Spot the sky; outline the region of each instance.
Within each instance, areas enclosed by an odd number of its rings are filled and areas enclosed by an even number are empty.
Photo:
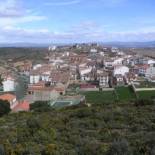
[[[0,0],[0,43],[65,43],[88,42],[112,42],[114,41],[131,42],[155,41],[155,0]]]

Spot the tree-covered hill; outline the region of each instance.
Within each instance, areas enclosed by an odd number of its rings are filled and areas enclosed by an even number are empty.
[[[142,102],[138,102],[134,104],[131,103],[127,104],[107,104],[93,105],[90,107],[72,107],[64,109],[58,110],[54,110],[45,108],[39,112],[35,112],[10,114],[6,116],[0,118],[0,154],[13,155],[155,155],[155,104],[148,102]]]
[[[47,55],[48,49],[46,48],[13,48],[9,47],[11,48],[0,48],[0,59],[5,60],[11,59],[14,61],[12,62],[27,60],[27,59],[30,60],[36,60],[40,61],[38,60],[42,61],[45,56]]]

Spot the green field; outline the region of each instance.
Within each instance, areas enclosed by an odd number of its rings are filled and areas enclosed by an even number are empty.
[[[139,91],[141,92],[137,92],[137,94],[140,100],[141,99],[151,99],[155,98],[155,91]]]
[[[114,91],[107,91],[103,92],[97,91],[99,92],[95,91],[91,92],[92,91],[88,92],[84,92],[81,94],[85,95],[86,99],[87,104],[88,103],[97,104],[108,102],[115,102],[117,100],[121,102],[127,102],[132,100],[136,100],[136,96],[132,89],[129,87],[116,87],[115,90],[115,94]],[[143,91],[141,92],[137,92],[137,95],[139,99],[151,99],[155,98],[155,91]]]
[[[84,92],[81,94],[85,95],[86,99],[86,102],[89,103],[93,103],[95,104],[107,102],[115,102],[118,98],[118,100],[124,102],[122,101],[126,101],[135,100],[136,98],[136,97],[134,93],[130,87],[116,87],[115,90],[115,94],[114,91],[102,91],[104,92],[97,91],[99,92],[95,91],[91,92],[92,91],[88,92]]]
[[[100,91],[96,92],[98,91],[92,91],[94,92],[91,91],[89,92],[84,92],[81,94],[85,95],[86,99],[86,102],[89,103],[98,104],[106,102],[114,102],[116,98],[115,97],[114,92],[112,91],[98,92]]]
[[[134,93],[130,87],[116,87],[115,89],[118,96],[118,99],[121,101],[128,101],[136,99],[136,97]]]

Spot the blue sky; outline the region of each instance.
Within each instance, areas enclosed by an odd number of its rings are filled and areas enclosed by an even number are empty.
[[[100,41],[106,42],[113,41],[150,41],[155,40],[155,0],[36,0],[38,1],[30,0],[0,0],[0,43],[28,42],[33,43],[62,43]]]

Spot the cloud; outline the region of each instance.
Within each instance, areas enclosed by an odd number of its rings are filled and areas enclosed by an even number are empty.
[[[155,40],[155,26],[147,26],[135,28],[134,30],[128,31],[122,31],[116,32],[108,31],[105,29],[109,26],[107,25],[101,26],[101,25],[92,21],[86,21],[88,22],[83,22],[74,26],[72,26],[69,32],[73,33],[72,34],[72,39],[75,38],[82,39],[80,40],[93,41],[124,41],[150,41]]]
[[[46,2],[45,5],[48,6],[65,6],[78,4],[82,1],[80,0],[71,0],[73,1],[70,0],[70,1],[56,2]]]
[[[86,42],[101,41],[105,42],[114,41],[150,41],[155,40],[155,32],[151,32],[143,33],[145,32],[132,33],[116,32],[118,33],[108,32],[101,32],[103,33],[97,32],[84,32],[86,31],[80,32],[54,32],[50,31],[47,29],[30,29],[16,28],[6,27],[6,28],[0,31],[0,35],[2,39],[3,37],[3,42],[23,42],[42,43],[49,43],[54,42],[52,43],[66,42],[64,43],[71,42]]]
[[[47,17],[40,15],[36,14],[36,13],[29,9],[25,8],[21,0],[10,0],[2,1],[0,0],[0,28],[2,28],[6,26],[13,26],[25,23],[33,22],[38,21],[46,20],[47,18]]]
[[[151,32],[138,32],[136,33],[132,32],[129,33],[125,32],[127,33],[122,32],[114,33],[109,33],[109,36],[107,36],[107,40],[112,41],[123,41],[121,42],[134,41],[138,42],[141,41],[154,41],[155,39],[155,31]]]
[[[98,29],[100,27],[96,22],[90,21],[84,21],[86,22],[82,22],[76,25],[73,25],[71,29],[74,31],[90,31]]]
[[[19,17],[23,15],[25,10],[22,8],[22,4],[21,1],[17,0],[8,0],[4,1],[0,1],[0,17],[2,18],[13,17],[11,18],[15,17]]]
[[[150,41],[155,40],[155,30],[153,27],[147,28],[142,28],[138,30],[122,32],[114,32],[106,31],[104,30],[104,26],[100,26],[100,25],[92,21],[85,21],[87,22],[82,22],[76,25],[71,26],[68,30],[64,31],[60,31],[58,32],[52,31],[47,28],[37,29],[24,28],[19,26],[4,26],[4,27],[0,29],[0,42],[5,42],[9,43],[18,42],[47,43],[52,43],[50,42],[57,43],[62,43],[83,42],[90,42],[97,41],[101,42],[101,41],[105,42],[114,41]],[[26,20],[22,21],[25,22]]]
[[[1,38],[3,35],[3,42],[28,42],[35,41],[33,42],[43,41],[45,38],[46,42],[50,37],[51,34],[50,33],[47,29],[26,29],[18,27],[14,27],[8,26],[0,30]]]
[[[2,28],[8,26],[18,26],[20,24],[25,24],[33,22],[44,21],[42,20],[47,20],[47,17],[46,16],[36,15],[26,14],[26,15],[18,17],[19,18],[14,18],[8,17],[6,18],[2,17],[4,18],[0,18],[0,28]]]
[[[4,1],[0,0],[0,42],[41,42],[76,42],[99,41],[148,41],[155,40],[155,27],[150,24],[151,23],[141,25],[141,28],[133,28],[136,30],[130,31],[126,31],[114,32],[106,30],[107,25],[102,25],[93,21],[85,21],[75,25],[70,26],[67,30],[55,32],[54,30],[48,30],[47,28],[37,29],[38,24],[35,28],[24,28],[25,25],[32,22],[33,24],[38,21],[43,21],[48,19],[47,17],[36,12],[35,11],[25,7],[22,2],[22,0],[6,0]],[[53,6],[63,6],[79,4],[80,2],[84,2],[84,0],[69,0],[57,1],[51,0],[51,3],[50,1],[44,4],[46,5]],[[95,0],[101,3],[105,6],[117,6],[123,4],[126,0]]]
[[[47,6],[65,6],[78,4],[82,2],[83,2],[84,4],[85,0],[69,0],[61,1],[57,0],[59,1],[52,1],[43,3]],[[119,4],[124,4],[125,1],[128,1],[126,0],[97,0],[94,2],[100,2],[105,6],[111,7],[121,5]],[[88,5],[89,1],[88,3],[87,1],[85,5]]]
[[[43,34],[44,38],[46,33],[47,34],[47,30],[43,29],[38,30],[36,29],[30,29],[20,28],[21,23],[22,24],[24,25],[28,23],[40,21],[45,20],[48,18],[45,16],[39,15],[39,14],[31,10],[24,7],[23,6],[25,5],[23,5],[21,0],[6,0],[4,1],[0,0],[0,42],[13,42],[28,41],[32,40],[37,41],[37,37],[41,39]],[[50,35],[46,35],[46,38],[49,38],[49,36]]]

